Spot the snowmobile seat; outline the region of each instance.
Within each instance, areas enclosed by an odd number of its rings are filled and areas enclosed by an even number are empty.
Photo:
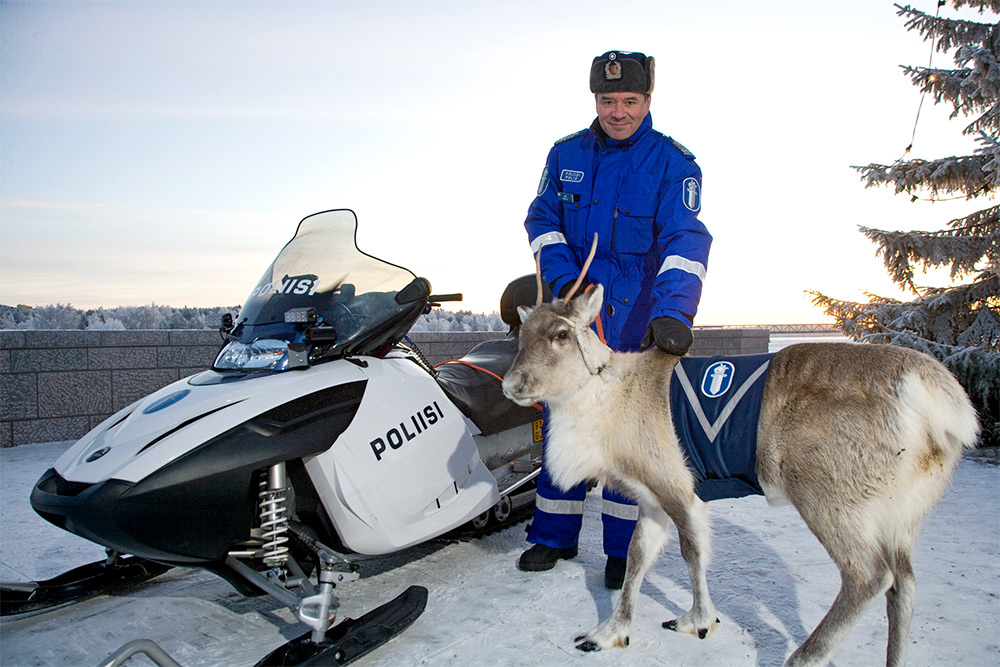
[[[518,335],[521,322],[517,312],[518,305],[533,306],[536,301],[537,288],[535,274],[530,274],[511,281],[501,297],[500,317],[511,329],[504,339],[481,342],[461,359],[449,361],[437,366],[438,382],[448,396],[485,436],[511,428],[534,421],[542,417],[539,408],[519,406],[502,395],[501,379],[511,366],[518,350]],[[544,286],[543,297],[550,300],[552,292]]]
[[[540,419],[541,413],[538,408],[518,406],[502,394],[501,379],[511,366],[518,349],[517,330],[502,339],[483,342],[477,345],[466,355],[460,359],[446,362],[437,366],[437,380],[444,391],[455,404],[479,429],[485,435],[489,435]]]

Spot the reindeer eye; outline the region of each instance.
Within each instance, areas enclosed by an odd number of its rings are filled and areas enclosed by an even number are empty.
[[[559,340],[564,340],[568,339],[569,333],[565,330],[561,330],[557,333],[556,338]]]

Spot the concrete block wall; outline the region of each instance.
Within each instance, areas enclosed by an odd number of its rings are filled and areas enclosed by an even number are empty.
[[[507,336],[506,332],[484,332],[411,332],[408,336],[432,365],[462,357],[477,344],[486,340],[495,340]]]
[[[24,444],[77,439],[110,415],[140,398],[174,381],[204,370],[210,366],[221,345],[219,333],[212,330],[88,331],[26,331],[0,330],[0,448]],[[766,353],[768,346],[767,329],[696,329],[692,355]],[[504,337],[504,332],[416,332],[409,335],[431,364],[461,357],[480,341]]]
[[[719,327],[700,328],[696,327],[694,331],[694,342],[689,352],[690,356],[706,356],[748,354],[761,354],[769,352],[770,332],[765,328],[741,328]]]
[[[204,369],[211,364],[221,344],[219,332],[211,330],[85,331],[6,331],[0,331],[0,446],[5,447],[28,443],[76,439],[118,410],[171,382]]]

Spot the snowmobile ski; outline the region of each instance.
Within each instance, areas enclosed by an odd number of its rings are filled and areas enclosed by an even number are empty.
[[[274,650],[257,663],[257,667],[272,666],[311,665],[345,665],[359,658],[385,643],[410,626],[424,611],[428,596],[427,588],[420,586],[411,586],[391,601],[376,608],[357,619],[348,618],[327,631],[326,641],[319,643],[311,642],[311,633],[306,633]]]
[[[0,582],[0,616],[8,616],[49,609],[94,596],[132,587],[160,575],[172,567],[136,556],[121,558],[116,555],[107,559],[84,565],[44,581],[20,582]]]

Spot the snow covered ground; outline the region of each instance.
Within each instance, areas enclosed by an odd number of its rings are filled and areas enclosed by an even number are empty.
[[[579,556],[546,573],[522,573],[514,563],[525,546],[523,524],[472,542],[436,541],[387,558],[358,557],[363,578],[340,588],[342,617],[362,614],[416,583],[431,591],[426,612],[405,633],[355,664],[374,665],[658,665],[779,665],[822,617],[837,592],[839,580],[834,566],[792,508],[769,508],[761,497],[711,503],[716,537],[708,582],[722,622],[712,637],[703,641],[661,629],[660,623],[684,612],[691,601],[686,571],[673,539],[643,584],[630,648],[591,654],[577,653],[572,640],[609,615],[617,595],[603,587],[603,558],[600,547],[599,494],[588,499]],[[149,584],[119,596],[102,597],[41,615],[0,621],[0,663],[6,667],[29,665],[95,666],[123,644],[138,638],[151,638],[183,665],[251,665],[268,651],[304,631],[285,608],[267,598],[244,598],[218,577],[194,569],[175,569]],[[908,665],[1000,665],[1000,467],[968,457],[961,461],[950,490],[927,520],[914,557],[918,589]],[[103,556],[102,549],[49,525],[29,510],[29,488],[69,443],[50,443],[0,450],[0,580],[42,579]],[[883,663],[887,630],[883,603],[879,600],[845,639],[832,663],[840,667]],[[142,655],[127,664],[150,665]]]

